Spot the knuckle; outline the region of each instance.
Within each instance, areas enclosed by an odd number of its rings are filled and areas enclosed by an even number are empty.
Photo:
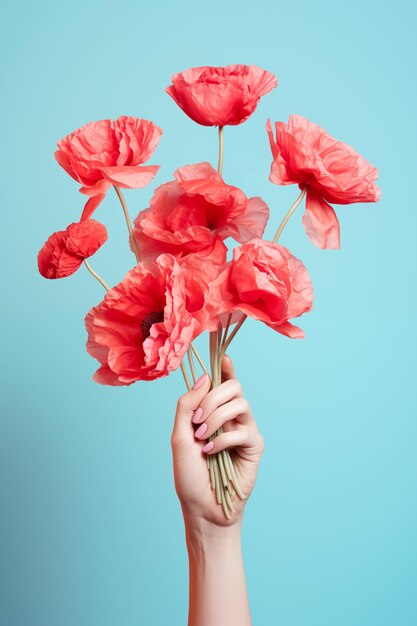
[[[265,446],[264,438],[260,433],[258,436],[258,441],[259,447],[261,452],[264,452]]]
[[[242,397],[240,401],[240,405],[242,413],[248,413],[250,409],[249,403],[247,399],[243,397]]]
[[[234,388],[236,395],[243,395],[243,389],[241,383],[237,380],[235,379],[231,382],[233,382]]]
[[[186,395],[185,394],[179,397],[177,404],[178,409],[182,411],[186,409],[187,407]]]
[[[252,445],[254,440],[252,432],[247,428],[245,428],[245,442],[250,444]]]

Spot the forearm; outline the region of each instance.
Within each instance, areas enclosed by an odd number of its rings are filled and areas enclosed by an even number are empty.
[[[189,615],[188,626],[251,626],[251,622],[242,554],[241,541],[241,524],[231,527],[217,527],[203,522],[195,523],[185,518],[186,539],[189,558]]]

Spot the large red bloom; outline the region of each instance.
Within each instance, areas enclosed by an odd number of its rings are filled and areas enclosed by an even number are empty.
[[[157,188],[150,202],[150,207],[140,212],[134,223],[134,230],[143,258],[152,258],[162,252],[168,252],[178,256],[183,256],[212,246],[217,238],[225,239],[229,236],[242,243],[256,237],[262,237],[269,215],[269,208],[259,197],[248,199],[244,193],[236,187],[225,184],[222,178],[209,163],[200,163],[179,168],[174,172],[175,180],[162,185]]]
[[[85,258],[92,256],[103,244],[107,239],[107,231],[104,225],[92,219],[83,222],[75,223],[68,226],[66,230],[53,233],[48,239],[38,254],[38,266],[40,274],[46,278],[50,279],[54,279],[66,277],[74,273],[80,266]]]
[[[270,180],[278,185],[299,184],[300,188],[306,188],[306,208],[303,221],[307,234],[314,244],[321,248],[340,248],[339,222],[335,213],[329,203],[346,204],[361,202],[377,202],[382,192],[374,182],[378,176],[378,170],[370,164],[350,146],[335,139],[319,126],[298,115],[290,115],[288,124],[281,122],[275,123],[276,139],[274,139],[271,122],[267,121],[267,132],[269,137],[273,158],[270,175]]]
[[[172,76],[172,84],[165,90],[186,114],[197,123],[207,126],[220,126],[241,124],[254,112],[260,98],[277,86],[277,78],[272,74],[254,65],[249,66],[240,64],[223,67],[196,67]]]
[[[112,385],[129,385],[139,380],[151,380],[167,375],[178,367],[193,338],[203,330],[208,317],[200,312],[206,301],[203,284],[186,285],[186,274],[172,255],[159,255],[155,262],[142,262],[128,272],[122,281],[108,292],[101,303],[87,314],[85,322],[88,333],[87,351],[102,364],[93,377],[97,383]]]
[[[227,248],[221,239],[217,238],[212,245],[196,253],[189,254],[177,259],[181,267],[185,277],[185,281],[187,298],[187,308],[195,317],[198,334],[204,330],[217,330],[218,326],[218,314],[217,303],[211,296],[211,291],[212,285],[226,265]]]
[[[138,188],[147,185],[158,171],[159,166],[140,166],[150,158],[156,147],[163,131],[151,121],[127,116],[122,116],[115,120],[102,120],[86,124],[61,140],[57,142],[58,148],[54,157],[67,173],[82,185],[80,191],[91,197],[85,207],[82,219],[87,219],[102,200],[111,185],[127,188]]]
[[[304,336],[303,331],[287,321],[312,309],[313,289],[307,270],[300,260],[293,256],[284,246],[260,239],[256,239],[234,249],[233,259],[219,276],[212,289],[213,297],[217,300],[219,308],[223,313],[239,310],[252,318],[262,321],[275,330],[292,338],[300,338]]]

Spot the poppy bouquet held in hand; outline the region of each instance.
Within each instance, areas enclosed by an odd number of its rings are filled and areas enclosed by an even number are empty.
[[[221,363],[225,352],[248,316],[289,338],[303,338],[304,332],[292,321],[312,309],[313,288],[306,266],[278,241],[288,220],[305,197],[305,210],[302,220],[307,235],[318,248],[340,248],[339,222],[332,205],[378,201],[377,170],[347,144],[338,141],[319,126],[298,115],[291,115],[288,122],[275,122],[275,135],[268,119],[265,138],[269,138],[272,155],[270,182],[280,185],[298,184],[300,192],[281,222],[272,241],[263,239],[270,209],[260,197],[248,198],[243,191],[223,180],[224,126],[242,124],[253,114],[261,97],[277,86],[276,76],[254,65],[231,65],[224,67],[196,67],[175,75],[166,91],[190,118],[202,126],[218,126],[219,149],[217,170],[208,162],[183,165],[174,171],[173,179],[158,186],[145,209],[131,222],[122,188],[144,188],[159,171],[157,165],[143,165],[152,157],[163,131],[151,121],[128,116],[88,123],[59,141],[55,157],[63,169],[81,185],[80,192],[89,197],[77,221],[50,236],[37,256],[40,275],[50,279],[69,277],[83,264],[106,291],[103,300],[86,314],[87,351],[100,363],[93,380],[101,384],[122,386],[163,377],[180,367],[188,390],[198,377],[197,368],[208,371],[193,342],[201,333],[208,331],[212,386],[221,384]],[[129,232],[129,246],[136,259],[122,280],[110,288],[87,261],[108,240],[106,227],[91,217],[112,187],[117,194]],[[234,497],[244,500],[232,449],[206,455],[211,486],[227,520],[232,518]],[[235,240],[231,256],[224,241]],[[208,439],[213,442],[224,429],[220,428]]]

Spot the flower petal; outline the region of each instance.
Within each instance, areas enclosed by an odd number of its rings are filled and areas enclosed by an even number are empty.
[[[307,191],[306,200],[306,209],[302,219],[307,234],[311,241],[317,246],[322,249],[340,249],[340,228],[338,219],[334,210],[324,199],[320,194],[311,188]]]
[[[80,221],[88,220],[105,197],[105,193],[91,197],[86,203],[83,211],[81,217]]]
[[[304,338],[304,331],[300,328],[294,325],[287,321],[281,324],[266,324],[271,328],[276,331],[290,338],[297,338],[301,339]]]
[[[141,188],[149,184],[156,174],[159,169],[159,166],[117,166],[115,167],[101,168],[102,175],[109,183],[125,188]]]
[[[83,259],[91,256],[96,253],[99,248],[104,244],[108,237],[106,228],[103,224],[92,219],[70,224],[66,229],[67,235],[65,243],[66,248],[70,253],[75,254]]]
[[[110,187],[110,183],[104,179],[100,179],[91,185],[81,187],[79,191],[85,195],[92,197],[100,195],[104,195]]]
[[[59,231],[52,234],[45,243],[39,252],[37,258],[39,271],[42,276],[48,279],[55,279],[67,277],[76,272],[82,263],[83,259],[79,256],[67,250],[65,244],[67,236],[67,231]]]
[[[250,239],[261,238],[265,230],[267,222],[269,218],[269,209],[266,203],[259,197],[253,197],[248,200],[245,212],[236,216],[234,223],[237,233],[233,236],[239,243],[247,243]]]
[[[221,175],[214,169],[210,163],[206,162],[199,162],[201,163],[192,164],[183,166],[174,171],[174,175],[179,184],[180,183],[190,180],[194,181],[196,180],[205,179],[212,180],[210,179],[222,181]]]

